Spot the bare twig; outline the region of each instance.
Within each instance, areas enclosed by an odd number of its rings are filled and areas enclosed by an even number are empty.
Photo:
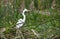
[[[38,37],[40,36],[34,31],[36,30],[31,29],[35,36],[36,35]]]
[[[4,33],[2,32],[6,31],[6,28],[0,28],[0,34],[1,38],[7,39],[4,35]]]

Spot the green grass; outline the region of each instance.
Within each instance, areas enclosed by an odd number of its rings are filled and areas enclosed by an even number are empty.
[[[29,13],[30,14],[26,13],[26,21],[24,25],[21,29],[24,31],[24,29],[28,29],[26,30],[31,31],[31,29],[33,29],[40,34],[40,38],[44,38],[42,39],[46,38],[44,39],[50,38],[50,36],[54,35],[58,35],[60,32],[60,19],[58,14],[57,13],[54,15],[49,16],[40,14],[38,13],[31,12]],[[0,19],[0,24],[1,26],[0,27],[5,27],[10,29],[10,28],[14,26],[14,28],[18,19],[22,18],[22,15],[18,13],[14,13],[13,15],[9,14],[8,15],[7,17],[6,15],[1,18],[3,19]],[[11,16],[10,17],[10,15],[11,15]],[[57,15],[58,15],[58,16],[57,17]],[[8,31],[9,31],[9,30],[8,29]],[[25,30],[25,32],[26,32],[26,31]]]
[[[40,14],[33,11],[31,11],[30,13],[26,13],[26,21],[23,27],[21,27],[21,30],[25,38],[32,38],[32,39],[37,39],[37,37],[33,34],[33,32],[31,31],[31,29],[34,29],[39,34],[39,39],[47,39],[47,38],[50,38],[56,36],[56,35],[60,35],[60,15],[59,12],[57,12],[56,8],[55,10],[52,10],[52,9],[47,9],[51,13],[51,15],[43,15],[43,14]],[[21,15],[21,13],[18,12],[19,9],[19,7],[20,6],[19,3],[15,3],[16,1],[13,1],[12,5],[9,5],[7,7],[6,6],[4,6],[4,3],[2,3],[0,8],[0,27],[5,27],[7,30],[6,30],[5,35],[6,35],[6,33],[8,34],[14,33],[15,34],[14,32],[16,32],[16,31],[14,31],[14,29],[11,30],[11,27],[15,27],[16,26],[16,23],[18,21],[18,19],[22,18],[23,16]],[[13,8],[10,7],[13,5]],[[28,4],[26,6],[27,6]],[[18,2],[18,1],[17,1]],[[16,5],[15,4],[16,4]],[[3,5],[3,6],[2,5]],[[31,34],[32,33],[32,34]],[[7,36],[8,36],[8,35]]]

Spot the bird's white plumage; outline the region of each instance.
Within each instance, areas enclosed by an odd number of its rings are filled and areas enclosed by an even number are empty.
[[[23,20],[21,19],[17,20],[19,21]]]
[[[29,10],[25,9],[24,8],[22,15],[23,15],[23,19],[19,19],[17,23],[16,24],[16,28],[18,28],[18,29],[23,26],[24,22],[25,24],[26,17],[24,13]]]

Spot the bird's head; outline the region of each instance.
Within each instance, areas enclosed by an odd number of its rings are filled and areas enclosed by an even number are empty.
[[[25,12],[29,12],[31,10],[27,10],[26,7],[23,11],[25,14]]]

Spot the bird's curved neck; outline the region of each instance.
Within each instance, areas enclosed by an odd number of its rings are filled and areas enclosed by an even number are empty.
[[[23,17],[24,22],[26,18],[26,17],[24,13],[26,12],[24,12],[22,13]]]

